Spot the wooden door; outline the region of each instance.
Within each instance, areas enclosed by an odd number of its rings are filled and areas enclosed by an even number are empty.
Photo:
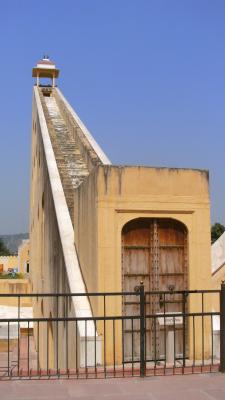
[[[140,218],[128,222],[124,227],[122,233],[122,271],[123,291],[133,291],[135,286],[140,285],[140,281],[144,282],[146,292],[161,290],[162,291],[187,289],[187,232],[185,226],[177,221],[170,219],[162,219]],[[153,321],[146,318],[146,357],[148,360],[165,358],[165,344],[166,334],[164,327],[154,326]],[[139,342],[140,336],[139,325],[139,321],[126,321],[124,324],[124,361],[135,360],[139,360]],[[165,297],[146,295],[146,314],[164,312],[177,312],[182,311],[182,305],[180,296],[173,295]],[[124,315],[139,315],[139,300],[137,296],[127,296],[123,302],[123,311]],[[182,338],[181,331],[176,334],[176,353],[179,355],[182,351]]]

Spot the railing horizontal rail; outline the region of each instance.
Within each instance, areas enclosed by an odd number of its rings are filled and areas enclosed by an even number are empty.
[[[182,317],[200,317],[218,315],[219,317],[220,313],[221,312],[204,312],[184,313],[180,312],[178,313],[164,313],[150,314],[146,314],[145,317],[148,318],[163,318]]]
[[[28,294],[22,293],[17,293],[13,294],[11,293],[0,293],[0,297],[29,297],[33,298],[38,297],[72,297],[76,296],[78,297],[82,296],[86,297],[117,296],[122,296],[139,295],[139,291],[131,291],[129,292],[100,292],[96,293],[92,292],[84,293],[26,293]],[[145,292],[145,295],[160,295],[188,294],[195,294],[216,293],[220,294],[220,290],[216,290],[212,289],[214,290],[193,290],[171,291],[153,291]]]
[[[141,318],[137,315],[134,315],[130,316],[112,316],[92,317],[57,317],[41,318],[43,317],[37,318],[11,318],[9,319],[5,318],[1,318],[0,322],[49,322],[53,321],[52,322],[56,321],[61,322],[72,321],[76,322],[81,321],[95,321],[114,320],[118,320],[135,319],[139,320]]]
[[[213,293],[220,293],[220,290],[212,289],[208,289],[210,290],[184,290],[176,291],[172,290],[164,291],[151,291],[145,292],[145,295],[149,295],[166,294],[164,295],[169,294],[171,295],[176,294],[195,294]]]
[[[98,293],[40,293],[31,293],[23,294],[25,293],[19,294],[20,293],[15,294],[9,293],[0,293],[0,297],[29,297],[33,298],[38,297],[72,297],[76,296],[78,297],[82,296],[89,297],[94,296],[92,297],[111,296],[124,296],[135,295],[139,295],[139,292],[102,292]]]
[[[119,315],[114,316],[109,316],[87,317],[56,317],[42,318],[44,317],[36,318],[0,318],[0,322],[4,322],[8,323],[13,322],[48,322],[46,321],[52,322],[56,321],[60,322],[73,321],[102,321],[107,320],[105,321],[116,320],[129,320],[134,319],[139,320],[141,316],[137,315],[125,315],[127,316]],[[191,317],[201,317],[212,316],[217,315],[215,316],[220,316],[220,312],[212,312],[184,313],[168,313],[146,314],[144,318],[150,318],[154,319],[161,318],[171,318],[182,317],[186,318]]]

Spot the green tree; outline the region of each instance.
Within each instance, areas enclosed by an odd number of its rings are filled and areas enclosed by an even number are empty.
[[[0,239],[0,256],[6,256],[11,255],[10,251],[9,250],[5,245],[2,239]]]
[[[217,222],[216,223],[212,225],[211,230],[211,243],[213,243],[223,234],[225,230],[225,226]]]

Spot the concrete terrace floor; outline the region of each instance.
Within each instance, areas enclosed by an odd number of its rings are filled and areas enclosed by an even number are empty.
[[[172,400],[225,400],[225,375],[217,373],[215,374],[205,374],[178,376],[172,376],[141,378],[122,378],[83,380],[67,380],[11,381],[0,381],[0,400],[69,400],[73,399],[88,400]]]

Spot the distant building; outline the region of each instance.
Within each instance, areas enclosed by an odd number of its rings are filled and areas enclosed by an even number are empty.
[[[15,272],[25,273],[29,273],[29,239],[24,239],[18,249],[18,256],[0,256],[0,273]]]
[[[14,270],[18,270],[18,257],[16,256],[0,256],[0,273],[12,272]]]
[[[29,239],[24,239],[18,249],[18,272],[23,273],[29,273],[29,257],[30,259],[29,252]]]

